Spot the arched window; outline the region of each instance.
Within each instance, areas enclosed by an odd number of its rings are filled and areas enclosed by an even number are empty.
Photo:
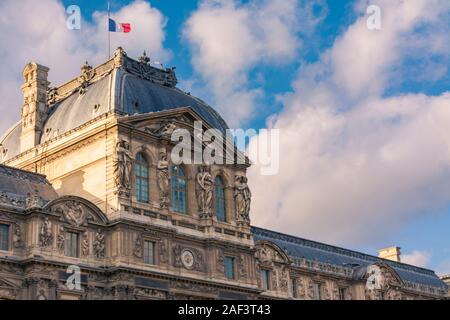
[[[215,210],[218,221],[221,221],[225,222],[226,220],[225,202],[224,193],[224,185],[223,180],[221,176],[217,176],[215,179]]]
[[[172,166],[171,171],[172,196],[172,207],[173,211],[181,213],[186,213],[187,209],[186,200],[186,193],[187,185],[185,173],[181,167],[177,166]]]
[[[149,203],[149,166],[147,161],[145,157],[142,153],[138,153],[136,157],[135,173],[136,183],[136,197],[138,202]]]

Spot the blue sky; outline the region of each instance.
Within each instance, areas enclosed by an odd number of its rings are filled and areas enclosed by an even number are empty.
[[[255,171],[250,172],[254,197],[252,219],[258,225],[375,254],[377,249],[395,244],[401,246],[410,262],[450,273],[450,217],[449,210],[450,188],[447,182],[450,177],[449,144],[446,138],[450,131],[450,107],[447,93],[450,88],[448,30],[449,6],[446,0],[433,0],[434,6],[423,0],[412,0],[406,3],[396,0],[352,1],[336,0],[296,1],[211,1],[156,0],[147,2],[155,11],[146,11],[145,18],[157,20],[158,11],[166,23],[155,23],[160,30],[139,29],[141,40],[127,42],[127,35],[112,35],[117,43],[124,39],[125,50],[138,53],[145,49],[154,60],[162,60],[166,66],[176,66],[181,87],[202,98],[218,109],[232,126],[248,128],[264,128],[269,125],[281,129],[281,173],[274,177],[262,177]],[[63,0],[61,6],[78,5],[87,24],[82,30],[67,33],[70,43],[60,39],[50,44],[51,54],[44,49],[39,53],[18,44],[16,52],[28,51],[30,56],[6,57],[15,78],[10,87],[0,88],[8,92],[20,82],[20,66],[34,55],[56,70],[64,69],[70,57],[76,67],[83,59],[99,63],[104,56],[106,36],[93,12],[106,12],[106,1]],[[382,8],[383,27],[378,33],[365,30],[365,8],[373,2]],[[112,17],[126,17],[135,28],[140,11],[125,12],[123,8],[132,7],[136,1],[111,0]],[[77,72],[77,67],[55,73],[55,82],[60,82]],[[234,49],[222,56],[213,50],[218,45]],[[10,99],[15,105],[20,99],[19,93],[13,93]],[[223,63],[229,63],[232,72],[219,67]],[[45,0],[41,7],[61,2]],[[232,29],[232,22],[246,30]],[[9,126],[17,116],[11,116],[7,121]],[[266,193],[267,185],[277,192]],[[266,13],[273,9],[275,19]]]

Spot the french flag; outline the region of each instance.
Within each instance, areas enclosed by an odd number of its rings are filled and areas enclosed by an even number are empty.
[[[131,24],[129,23],[117,23],[117,22],[110,18],[109,19],[109,32],[118,32],[129,33],[131,30]]]

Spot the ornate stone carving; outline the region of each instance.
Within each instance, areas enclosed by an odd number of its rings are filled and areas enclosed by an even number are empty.
[[[141,64],[149,64],[150,60],[151,59],[147,56],[146,51],[144,51],[142,56],[139,57],[138,60]]]
[[[159,152],[159,160],[157,166],[157,182],[159,190],[160,198],[160,208],[166,208],[170,205],[169,190],[169,163],[167,157],[167,153],[165,148],[161,148]]]
[[[93,243],[94,256],[98,259],[102,259],[105,258],[105,248],[106,250],[105,241],[105,237],[104,233],[100,230],[99,229],[96,233],[94,242]]]
[[[81,76],[79,76],[77,80],[80,85],[79,93],[83,95],[86,91],[92,79],[94,78],[95,74],[95,69],[92,68],[87,61],[86,61],[84,65],[81,68]]]
[[[63,203],[52,208],[54,212],[60,213],[68,223],[75,226],[79,226],[83,225],[86,221],[87,217],[87,213],[84,206],[79,202],[74,200],[72,201],[66,201]]]
[[[39,242],[41,247],[48,247],[52,245],[53,243],[53,239],[54,237],[52,231],[52,225],[51,221],[47,218],[45,218],[45,219],[41,224],[41,226],[39,236]]]
[[[213,212],[212,208],[213,198],[213,190],[214,184],[212,176],[206,166],[201,166],[197,174],[196,181],[196,190],[198,206],[200,213],[200,218],[208,218],[212,216]]]
[[[235,189],[234,193],[236,212],[236,222],[241,225],[245,225],[249,226],[250,224],[249,211],[250,213],[251,196],[252,196],[249,188],[247,184],[247,177],[238,174],[235,178]]]
[[[162,263],[168,263],[169,259],[169,253],[167,249],[166,239],[161,239],[159,243],[160,247],[159,251],[160,261]]]
[[[131,184],[132,159],[132,155],[130,150],[130,146],[128,142],[124,140],[122,140],[116,143],[116,157],[114,164],[114,177],[115,185],[118,190],[119,195],[124,195],[128,197],[130,196]]]
[[[134,256],[138,258],[142,258],[143,256],[143,240],[141,235],[139,233],[136,238],[134,243],[134,247],[133,252]]]
[[[282,291],[286,291],[286,293],[289,289],[288,273],[287,268],[284,267],[279,274],[279,286]]]
[[[305,283],[303,279],[304,278],[298,278],[297,281],[297,292],[298,298],[303,299],[306,297]]]
[[[33,194],[28,193],[26,198],[25,201],[25,208],[29,210],[30,209],[35,209],[42,208],[44,205],[44,200],[39,195],[39,194],[38,190],[35,190]]]
[[[89,254],[89,241],[88,234],[86,231],[83,235],[82,244],[82,255],[84,256],[88,256]]]
[[[244,278],[247,276],[247,264],[245,262],[245,257],[244,255],[240,255],[238,259],[238,267],[239,277]]]
[[[163,291],[153,289],[145,288],[136,288],[134,294],[136,299],[145,298],[149,298],[165,300],[167,296],[167,293]]]
[[[60,252],[64,252],[65,246],[65,232],[64,227],[61,226],[59,229],[59,232],[57,236],[57,247]]]
[[[26,203],[25,198],[21,198],[21,197],[8,194],[2,191],[0,191],[0,204],[16,207],[21,207],[21,208],[25,207]]]
[[[22,232],[21,228],[19,224],[15,224],[14,226],[13,243],[14,248],[21,248],[24,246],[24,242],[22,238]]]
[[[125,58],[127,55],[125,51],[124,51],[122,47],[119,47],[115,50],[114,55],[114,64],[115,68],[120,68],[124,65],[125,59]]]
[[[174,265],[176,267],[183,267],[189,270],[204,271],[205,264],[202,252],[197,249],[184,247],[180,245],[176,245],[173,247]]]
[[[217,254],[216,269],[219,273],[224,274],[225,270],[225,256],[223,250],[218,250]]]

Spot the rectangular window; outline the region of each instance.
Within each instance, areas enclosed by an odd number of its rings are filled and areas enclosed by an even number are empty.
[[[297,298],[297,280],[295,279],[291,279],[291,293],[293,298]]]
[[[313,299],[316,300],[321,300],[321,284],[317,283],[313,283],[313,289],[314,295]]]
[[[344,288],[339,288],[339,299],[342,300],[346,300],[346,289]]]
[[[66,256],[73,257],[79,257],[79,237],[78,233],[71,232],[67,232],[66,235]]]
[[[9,225],[4,224],[0,224],[0,250],[7,251],[9,250]]]
[[[152,241],[146,241],[148,240],[144,241],[144,263],[153,265],[155,264],[154,253],[155,243]]]
[[[235,278],[234,265],[234,258],[232,257],[227,257],[229,256],[225,257],[225,274],[228,279],[233,279]]]
[[[269,291],[270,276],[270,272],[267,270],[261,270],[261,271],[262,289],[267,291],[268,289]]]

